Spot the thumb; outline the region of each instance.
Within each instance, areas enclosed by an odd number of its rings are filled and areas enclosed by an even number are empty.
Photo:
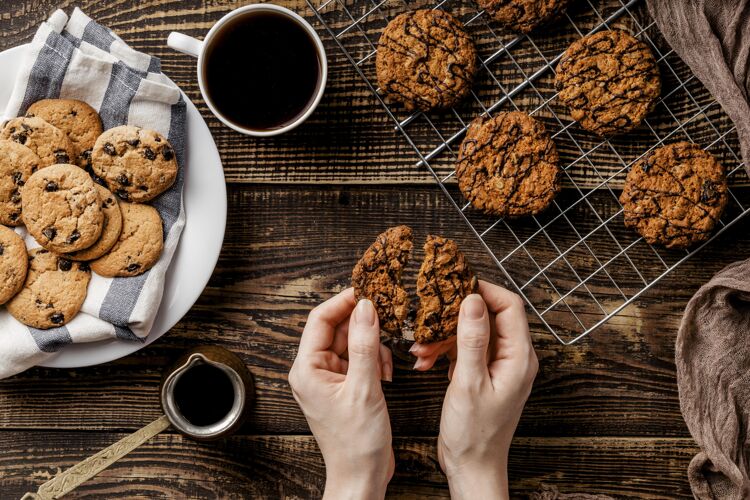
[[[374,306],[370,300],[360,299],[350,319],[348,338],[348,352],[349,360],[347,378],[357,385],[374,383],[379,384],[380,377],[379,370],[380,333],[378,317]]]
[[[454,377],[466,377],[466,380],[479,379],[488,376],[487,353],[490,340],[490,330],[489,317],[484,300],[477,294],[471,294],[462,301],[459,316],[457,332],[457,356],[454,373]]]

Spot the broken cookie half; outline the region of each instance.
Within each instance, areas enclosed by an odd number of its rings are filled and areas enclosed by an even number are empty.
[[[463,254],[454,241],[439,236],[429,235],[424,246],[425,255],[417,279],[417,293],[419,304],[416,314],[416,327],[413,332],[414,340],[419,343],[432,343],[455,336],[460,306],[462,299],[477,290],[477,279],[470,269]],[[375,306],[380,320],[381,331],[392,338],[409,338],[411,327],[409,320],[410,300],[402,279],[403,271],[409,259],[413,245],[412,230],[407,226],[397,226],[384,231],[366,251],[355,267],[352,276],[352,282],[357,300],[364,298],[371,300]]]

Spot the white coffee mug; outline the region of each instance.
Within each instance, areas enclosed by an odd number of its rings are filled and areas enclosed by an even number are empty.
[[[178,51],[198,58],[197,71],[199,87],[202,95],[211,112],[226,125],[235,130],[247,135],[262,137],[278,135],[293,129],[306,120],[313,112],[323,96],[327,80],[327,62],[325,49],[314,28],[303,18],[291,10],[272,4],[264,3],[249,5],[235,9],[224,16],[212,27],[202,41],[178,32],[173,32],[168,36],[167,45]],[[264,130],[251,129],[240,126],[224,117],[212,101],[206,90],[203,73],[206,49],[214,38],[231,19],[251,11],[281,13],[291,19],[307,32],[315,45],[320,64],[320,83],[314,97],[310,102],[304,112],[297,117],[294,121],[276,129]]]

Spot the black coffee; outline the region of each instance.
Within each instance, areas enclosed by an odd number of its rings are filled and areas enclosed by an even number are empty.
[[[224,371],[210,364],[197,364],[186,371],[178,378],[174,388],[174,398],[180,412],[188,421],[197,426],[206,426],[218,422],[226,416],[233,406],[235,397],[232,383]]]
[[[221,115],[238,126],[260,131],[278,129],[292,122],[307,110],[314,98],[320,85],[321,65],[314,41],[306,31],[291,18],[282,13],[266,12],[250,12],[232,19],[214,36],[205,52],[203,76],[207,94]]]

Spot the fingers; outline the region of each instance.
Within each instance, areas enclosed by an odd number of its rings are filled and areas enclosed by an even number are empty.
[[[351,317],[349,329],[348,347],[349,361],[347,380],[358,386],[362,386],[374,384],[379,384],[380,374],[380,333],[378,317],[372,302],[366,299],[362,299],[358,303]]]
[[[334,328],[350,314],[356,303],[353,288],[348,288],[314,308],[310,313],[300,341],[299,354],[325,350],[330,348],[334,339]]]
[[[440,356],[455,348],[456,339],[455,337],[451,337],[442,341],[429,344],[420,344],[416,343],[410,348],[410,353],[417,357],[417,359],[413,368],[418,371],[425,371],[430,369],[435,363]]]
[[[530,345],[530,337],[524,301],[521,297],[514,293],[501,287],[480,280],[479,285],[479,291],[491,312],[495,313],[494,325],[498,338],[493,347],[490,358],[497,359],[501,349],[510,345]]]
[[[461,305],[459,316],[457,334],[457,357],[454,376],[466,377],[466,380],[479,379],[488,377],[487,358],[488,347],[490,342],[490,330],[489,315],[484,301],[479,294],[471,294],[464,299]]]
[[[393,368],[392,353],[390,349],[384,345],[380,344],[379,356],[381,371],[381,378],[388,382],[392,382],[393,372]]]

